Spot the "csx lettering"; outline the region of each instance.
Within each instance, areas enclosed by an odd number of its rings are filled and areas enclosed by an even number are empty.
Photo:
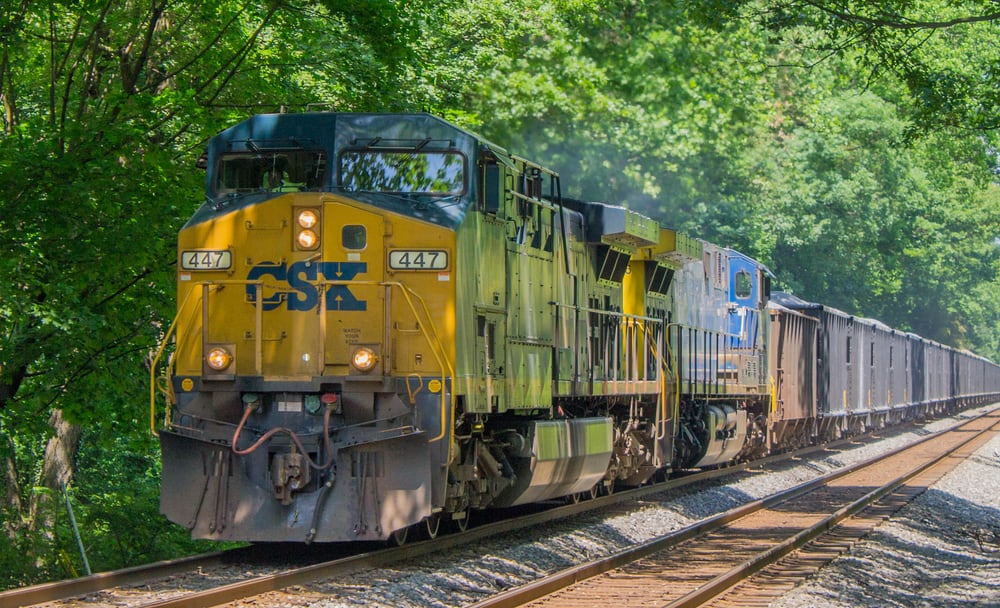
[[[319,304],[321,286],[316,285],[316,281],[351,281],[358,275],[367,272],[367,262],[295,262],[289,266],[265,262],[252,267],[247,276],[248,281],[265,280],[269,277],[280,282],[288,284],[289,290],[276,290],[270,293],[265,292],[260,298],[264,312],[278,309],[283,301],[287,301],[287,309],[293,311],[306,311],[315,309]],[[347,285],[328,285],[325,294],[325,309],[329,311],[367,311],[367,302],[356,298]],[[248,301],[256,301],[256,285],[246,285]]]

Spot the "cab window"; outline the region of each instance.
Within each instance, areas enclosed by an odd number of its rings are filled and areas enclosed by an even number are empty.
[[[217,193],[290,191],[317,190],[323,185],[326,169],[325,154],[320,151],[275,151],[257,150],[259,151],[223,154],[220,158],[215,175],[214,189]]]
[[[751,297],[753,292],[753,289],[751,277],[749,273],[745,271],[739,271],[735,276],[735,296],[740,299],[745,299]]]
[[[457,153],[432,152],[355,150],[343,152],[339,161],[339,182],[342,189],[349,191],[400,193],[422,193],[444,195],[460,195],[466,190],[465,164],[464,157]]]

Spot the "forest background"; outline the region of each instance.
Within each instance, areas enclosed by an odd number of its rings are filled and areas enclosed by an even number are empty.
[[[753,255],[774,270],[781,289],[1000,360],[1000,201],[997,184],[1000,16],[993,0],[743,0],[100,0],[5,0],[0,6],[0,552],[0,588],[82,574],[82,563],[68,523],[66,504],[72,504],[91,566],[96,572],[206,549],[158,515],[159,455],[148,421],[148,359],[174,309],[176,232],[202,201],[204,173],[194,167],[208,137],[252,114],[325,101],[338,111],[426,111],[439,114],[561,174],[567,195],[624,204],[682,231]]]

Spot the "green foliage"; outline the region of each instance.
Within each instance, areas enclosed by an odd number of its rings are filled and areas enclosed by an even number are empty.
[[[0,537],[0,590],[20,587],[65,578],[60,571],[49,567],[46,561],[40,569],[30,563],[26,563],[26,558],[37,555],[42,551],[48,551],[47,542],[39,531],[26,534],[22,534],[12,538],[6,535]]]
[[[665,0],[418,0],[102,3],[84,0],[67,4],[9,3],[0,8],[0,415],[0,463],[16,483],[3,481],[0,584],[16,584],[69,574],[80,569],[61,500],[42,482],[46,443],[54,438],[49,416],[57,409],[85,428],[71,492],[95,569],[113,568],[199,549],[157,515],[157,455],[147,427],[146,360],[173,314],[176,231],[201,201],[201,175],[192,168],[208,136],[249,114],[322,101],[334,110],[435,112],[560,172],[566,195],[628,205],[695,236],[737,248],[768,263],[782,287],[1000,360],[1000,194],[996,185],[998,78],[995,3],[988,0],[857,2],[796,1],[680,2]],[[57,523],[54,542],[33,525],[32,505],[48,508]]]
[[[502,44],[473,90],[463,120],[523,155],[536,159],[561,172],[566,194],[627,205],[702,238],[736,247],[772,265],[780,284],[807,297],[917,331],[928,337],[998,356],[994,332],[971,332],[967,314],[985,315],[976,327],[990,327],[998,318],[984,306],[967,301],[980,285],[995,285],[998,225],[988,133],[956,130],[929,116],[952,102],[951,123],[977,128],[987,126],[965,110],[991,97],[980,87],[938,88],[944,97],[931,101],[914,86],[915,78],[961,71],[973,80],[986,64],[995,28],[973,24],[945,29],[938,22],[978,11],[976,2],[942,8],[933,3],[880,10],[876,5],[746,2],[721,5],[660,2],[567,3],[518,1],[502,4],[524,14],[520,50]],[[905,30],[904,8],[929,23]],[[925,43],[915,46],[914,31]]]
[[[0,159],[20,167],[20,176],[5,183],[5,212],[0,223],[0,245],[19,254],[0,259],[0,273],[9,278],[0,289],[0,329],[0,351],[4,358],[4,376],[24,370],[25,377],[16,400],[42,408],[64,395],[67,387],[83,383],[78,389],[92,388],[91,375],[100,370],[121,369],[121,360],[140,360],[156,335],[155,322],[169,313],[166,307],[171,280],[168,266],[174,255],[160,231],[181,226],[180,202],[173,204],[162,193],[192,188],[189,178],[163,172],[172,163],[159,151],[128,150],[122,143],[94,144],[81,154],[56,154],[26,127],[0,143]],[[72,417],[87,423],[95,415],[83,398],[63,405]],[[129,383],[131,378],[120,378],[110,389]]]
[[[159,484],[160,466],[158,449],[152,436],[136,434],[132,419],[123,421],[110,427],[93,427],[84,434],[78,459],[76,481],[68,492],[89,564],[93,572],[101,572],[190,554],[210,551],[233,545],[190,540],[187,531],[175,526],[159,515]],[[55,523],[54,540],[50,541],[44,531],[29,531],[12,539],[4,535],[0,536],[0,589],[80,576],[86,573],[68,513],[65,493],[37,487],[36,491],[52,494],[53,500],[49,504]],[[25,562],[26,555],[34,559],[30,564]]]
[[[121,425],[119,434],[109,441],[106,433],[90,432],[85,434],[78,461],[78,478],[71,492],[76,519],[87,523],[80,531],[93,571],[103,571],[177,557],[181,555],[214,550],[223,546],[216,543],[190,540],[187,531],[172,524],[159,514],[159,491],[160,464],[158,447],[152,437],[141,442],[129,426]],[[66,530],[65,550],[80,560],[70,530]]]
[[[1000,76],[989,57],[995,56],[1000,38],[996,25],[1000,15],[996,3],[990,0],[923,1],[899,0],[868,2],[833,0],[796,0],[777,2],[762,0],[743,0],[734,2],[709,2],[690,12],[692,19],[717,29],[724,28],[730,19],[738,18],[750,21],[802,53],[802,65],[814,65],[833,56],[852,57],[857,63],[858,77],[869,82],[893,79],[904,86],[910,97],[907,108],[916,129],[937,129],[944,125],[965,129],[976,129],[991,139],[1000,125],[994,112],[1000,93]]]
[[[826,61],[779,84],[768,136],[756,140],[742,164],[754,185],[745,198],[752,210],[748,222],[738,222],[750,229],[745,247],[771,265],[782,286],[808,298],[879,319],[896,327],[913,330],[926,337],[997,356],[994,332],[972,332],[966,321],[972,310],[996,320],[995,313],[967,301],[980,284],[995,284],[998,249],[994,240],[1000,232],[1000,209],[996,204],[997,189],[989,172],[995,161],[981,138],[949,129],[917,130],[909,101],[898,82],[856,83],[857,58],[846,56]],[[786,53],[793,63],[802,63],[794,51]]]
[[[259,71],[245,67],[268,52],[258,44],[277,7],[264,5],[181,3],[144,5],[83,3],[56,10],[28,3],[0,8],[0,21],[11,34],[0,38],[0,97],[4,110],[0,142],[0,378],[0,443],[13,449],[3,461],[4,540],[24,557],[10,577],[23,582],[66,573],[61,541],[49,546],[44,522],[60,517],[52,481],[69,473],[47,470],[45,445],[54,440],[49,415],[58,408],[70,421],[111,438],[123,429],[130,442],[147,430],[145,360],[172,316],[176,232],[200,201],[200,179],[192,167],[205,138],[231,118],[232,100],[256,99],[262,82]],[[281,97],[284,91],[267,89],[271,100]]]
[[[470,105],[476,108],[482,131],[522,154],[536,158],[561,171],[567,194],[627,204],[709,238],[702,221],[701,210],[741,188],[729,166],[733,153],[757,126],[747,118],[761,115],[766,81],[759,59],[764,50],[762,38],[736,21],[722,34],[686,21],[684,8],[669,2],[639,3],[623,1],[594,6],[589,3],[528,3],[520,10],[534,20],[533,32],[523,36],[522,51],[509,53],[491,66]]]

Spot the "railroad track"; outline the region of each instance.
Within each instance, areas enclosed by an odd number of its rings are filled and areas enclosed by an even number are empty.
[[[224,563],[227,558],[238,559],[243,550],[214,552],[150,564],[66,580],[42,584],[0,592],[0,608],[32,605],[102,591],[110,588],[132,584],[140,584],[156,578],[162,578],[207,568],[214,568]]]
[[[226,575],[213,575],[216,570],[235,567],[239,564],[257,564],[269,557],[269,547],[249,547],[170,560],[77,578],[0,592],[0,608],[28,606],[80,597],[88,594],[127,595],[131,606],[211,606],[260,593],[327,577],[343,575],[362,568],[384,565],[472,543],[488,537],[538,525],[589,511],[635,500],[644,496],[733,474],[769,462],[778,462],[823,450],[826,446],[817,446],[755,462],[717,470],[703,472],[570,505],[552,507],[544,511],[504,521],[474,527],[463,534],[440,537],[432,541],[396,548],[343,549],[336,549],[346,554],[335,559],[321,559],[319,551],[296,546],[297,550],[313,554],[312,563],[296,568],[275,568],[273,572],[244,581],[221,584],[211,589],[198,589],[193,585],[185,585],[183,578],[190,575],[223,579]],[[141,594],[161,597],[144,603],[135,597],[141,593],[125,587],[148,589]],[[198,580],[197,587],[206,583]]]
[[[575,504],[556,507],[511,519],[475,527],[464,533],[394,548],[345,549],[342,545],[332,549],[295,547],[295,552],[301,565],[290,567],[273,566],[274,554],[268,549],[253,547],[164,562],[71,580],[0,592],[0,608],[31,605],[89,595],[78,603],[93,605],[97,596],[102,604],[163,607],[174,606],[213,606],[296,585],[345,576],[357,571],[402,563],[500,535],[622,503],[633,502],[645,496],[732,474],[748,468],[799,457],[833,446],[820,446],[725,469],[704,472]],[[246,563],[243,574],[216,574],[219,569],[240,570],[239,565]],[[341,551],[335,559],[330,559],[331,551]],[[308,558],[297,555],[304,552],[312,555]],[[213,579],[217,584],[204,589]],[[71,606],[75,602],[69,601],[60,605]],[[857,438],[839,443],[858,442]],[[245,574],[247,570],[254,571],[256,575]]]
[[[1000,414],[996,411],[893,452],[836,472],[741,507],[631,549],[563,571],[473,605],[477,608],[524,606],[567,607],[605,605],[655,605],[670,608],[689,608],[697,606],[764,606],[834,558],[971,455],[1000,430]]]

